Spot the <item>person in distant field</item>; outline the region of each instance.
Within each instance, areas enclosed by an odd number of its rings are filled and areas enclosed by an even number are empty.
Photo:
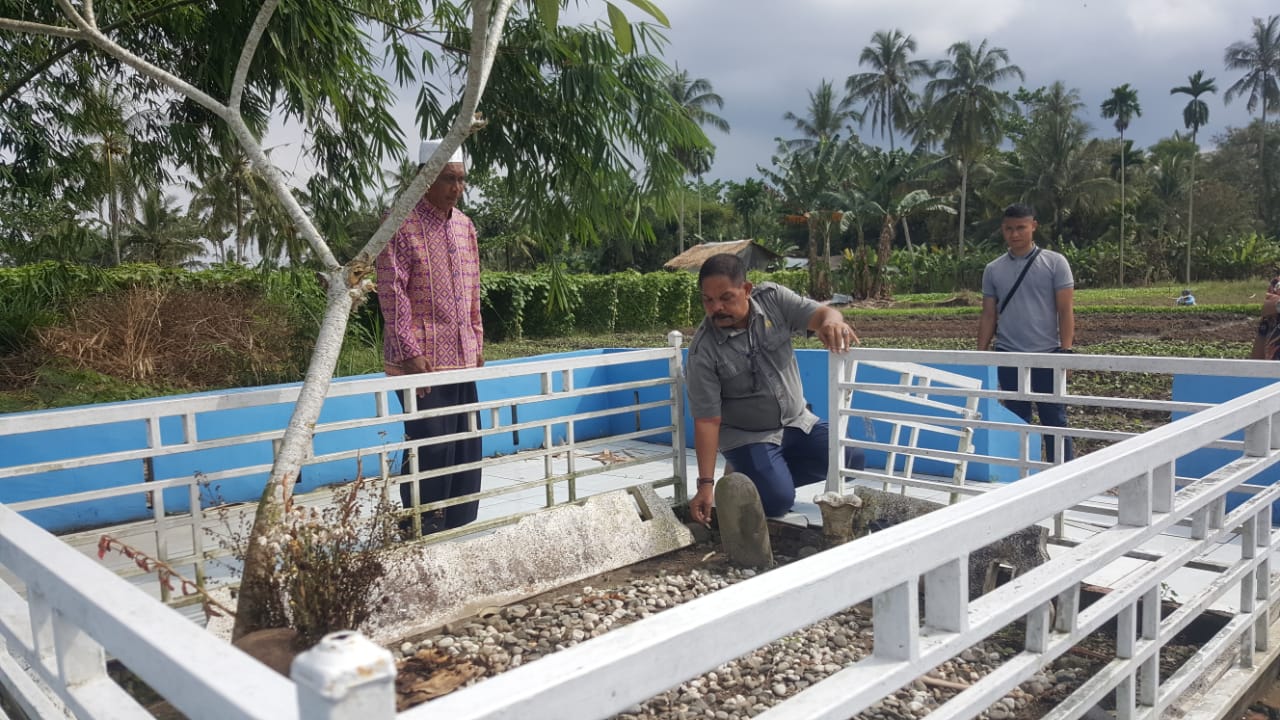
[[[766,517],[781,517],[791,510],[798,486],[826,481],[829,466],[828,425],[807,408],[791,337],[806,330],[815,332],[826,349],[845,353],[859,339],[838,310],[800,296],[779,284],[763,283],[758,287],[747,281],[744,262],[733,254],[718,254],[704,261],[698,279],[705,316],[690,344],[686,374],[689,402],[694,422],[695,451],[698,470],[697,491],[690,503],[691,516],[698,523],[708,523],[713,502],[717,450],[724,454],[727,464],[751,479],[759,493]],[[845,456],[845,466],[860,470],[864,465],[863,452],[853,447]]]
[[[1262,305],[1262,316],[1258,327],[1250,357],[1252,359],[1280,360],[1280,319],[1277,314],[1277,304],[1280,300],[1280,276],[1276,276],[1271,280]]]
[[[387,375],[421,374],[441,370],[480,367],[484,365],[480,294],[480,268],[476,230],[471,220],[456,208],[465,188],[466,172],[460,149],[451,158],[376,260],[378,297],[385,324],[384,360]],[[418,450],[420,472],[480,461],[482,452],[480,436],[474,435],[453,441],[420,446]],[[478,467],[418,481],[420,504],[479,493],[482,475]],[[466,432],[480,426],[474,411],[405,421],[405,438],[415,440]],[[475,381],[416,389],[418,411],[478,402]],[[422,515],[423,534],[459,527],[475,520],[479,502],[469,502]],[[420,145],[419,162],[424,165],[441,143],[430,139]],[[400,484],[401,499],[406,508],[412,505],[411,486]],[[407,452],[400,472],[410,472]],[[405,391],[400,392],[401,404],[408,407]]]
[[[1180,295],[1176,300],[1176,305],[1181,306],[1196,306],[1196,300],[1190,289],[1183,289]]]
[[[1071,353],[1075,331],[1073,305],[1074,281],[1068,261],[1060,253],[1038,247],[1033,238],[1038,225],[1032,207],[1015,203],[1004,210],[1001,229],[1008,251],[985,266],[982,280],[983,302],[977,341],[978,350],[1039,353]],[[1035,402],[1040,425],[1067,428],[1066,407],[1062,403]],[[1048,393],[1053,392],[1053,371],[1049,368],[1031,368],[1030,378],[1031,392]],[[1017,367],[998,367],[998,381],[1001,390],[1018,390]],[[1006,407],[1028,423],[1032,422],[1032,401],[1006,400]],[[1046,459],[1055,462],[1056,448],[1052,438],[1046,438]],[[1064,437],[1064,462],[1073,459],[1072,438]]]

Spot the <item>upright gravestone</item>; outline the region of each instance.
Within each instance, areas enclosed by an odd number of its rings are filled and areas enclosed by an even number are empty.
[[[715,502],[720,532],[724,549],[731,562],[749,567],[764,568],[772,567],[773,559],[768,528],[761,501],[757,489],[748,477],[740,473],[730,473],[722,478],[715,486]]]

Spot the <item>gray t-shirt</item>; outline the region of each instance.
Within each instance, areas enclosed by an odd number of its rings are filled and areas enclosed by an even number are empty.
[[[721,451],[761,441],[781,445],[784,428],[793,426],[808,433],[819,419],[807,409],[791,338],[795,334],[804,331],[819,304],[773,283],[762,283],[752,289],[747,329],[721,329],[706,318],[699,327],[690,345],[686,376],[691,411],[694,418],[721,418],[719,441]]]
[[[1073,276],[1068,262],[1061,254],[1042,248],[1035,256],[1022,283],[999,316],[993,349],[1014,352],[1052,352],[1060,346],[1056,291],[1074,286]],[[1008,251],[985,266],[982,281],[982,296],[996,298],[998,308],[1008,295],[1032,253],[1016,258]]]

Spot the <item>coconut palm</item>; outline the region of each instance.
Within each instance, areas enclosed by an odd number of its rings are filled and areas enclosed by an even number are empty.
[[[200,217],[205,226],[205,232],[218,248],[219,261],[226,261],[221,245],[229,237],[235,238],[235,262],[245,263],[250,235],[249,226],[262,230],[262,224],[253,222],[253,215],[262,208],[275,207],[277,201],[266,181],[257,173],[248,157],[238,148],[232,148],[211,158],[210,162],[202,164],[202,177],[197,181],[187,181],[187,188],[192,194],[191,211]],[[265,151],[270,156],[272,147]]]
[[[667,79],[665,87],[688,118],[701,126],[709,126],[726,133],[731,132],[729,123],[709,108],[722,109],[724,104],[723,98],[713,91],[712,83],[704,78],[691,79],[687,70],[680,70],[677,66]],[[709,148],[699,148],[677,149],[676,155],[686,171],[700,177],[709,169],[713,151]],[[680,195],[680,208],[677,233],[679,252],[683,253],[685,249],[685,231],[683,222],[685,193],[682,188]],[[701,230],[701,202],[699,202],[699,234]]]
[[[1112,89],[1112,95],[1101,104],[1101,117],[1108,119],[1115,118],[1115,127],[1119,133],[1121,147],[1119,176],[1121,201],[1119,251],[1119,284],[1123,286],[1124,282],[1125,218],[1126,208],[1125,182],[1126,178],[1125,165],[1125,157],[1128,153],[1128,149],[1125,145],[1124,134],[1134,117],[1140,117],[1142,113],[1138,100],[1137,91],[1126,83]]]
[[[798,116],[789,111],[784,114],[784,119],[793,122],[801,137],[781,142],[785,149],[791,151],[809,149],[833,139],[852,121],[860,120],[860,116],[852,107],[852,98],[837,99],[831,81],[823,79],[815,90],[809,92],[809,103],[805,117]]]
[[[195,264],[194,258],[202,252],[203,247],[199,240],[199,223],[179,210],[173,197],[166,195],[158,188],[149,188],[139,202],[137,218],[123,228],[121,239],[123,255],[128,261],[149,262],[164,266],[183,267]]]
[[[887,134],[891,151],[895,146],[894,130],[906,129],[919,101],[911,86],[918,79],[932,74],[934,68],[927,61],[909,59],[918,47],[913,37],[895,29],[890,31],[877,31],[872,35],[871,44],[863,48],[859,58],[859,64],[871,67],[872,71],[850,75],[845,82],[850,99],[864,101],[863,121],[870,119],[872,133],[879,131],[882,137]]]
[[[1023,70],[1009,62],[1009,56],[1004,48],[990,47],[984,39],[976,48],[967,42],[954,43],[947,51],[950,58],[939,63],[938,76],[926,85],[926,104],[931,107],[932,116],[927,124],[941,133],[944,147],[958,162],[961,178],[958,232],[958,256],[963,257],[969,174],[973,164],[987,149],[1003,141],[1005,117],[1018,112],[1017,104],[1008,94],[994,89],[997,84],[1013,78],[1024,79]]]
[[[1048,210],[1048,231],[1061,243],[1065,221],[1071,212],[1103,206],[1114,198],[1115,184],[1106,176],[1105,157],[1097,141],[1089,141],[1090,125],[1079,116],[1084,107],[1077,89],[1068,89],[1060,82],[1055,82],[1040,95],[1030,108],[1028,130],[1018,142],[1007,166],[1002,169],[996,182],[1000,189],[1036,207]]]
[[[1228,88],[1224,94],[1224,102],[1229,103],[1236,97],[1247,95],[1246,109],[1251,113],[1260,108],[1262,121],[1259,127],[1259,164],[1262,177],[1263,191],[1261,199],[1263,219],[1269,219],[1268,202],[1270,195],[1270,181],[1266,166],[1265,142],[1268,110],[1280,110],[1280,15],[1272,15],[1265,22],[1259,18],[1253,18],[1253,31],[1250,40],[1233,43],[1225,50],[1224,61],[1227,70],[1244,70],[1245,74]]]
[[[114,261],[118,264],[122,258],[121,230],[135,211],[138,197],[144,186],[153,186],[157,182],[135,160],[131,130],[141,119],[141,112],[133,108],[124,90],[116,85],[86,93],[81,102],[82,110],[81,129],[88,142],[84,149],[87,156],[85,179],[86,189],[103,202],[101,216],[113,249]]]
[[[1186,265],[1185,284],[1191,284],[1191,264],[1193,229],[1195,172],[1198,149],[1197,137],[1199,128],[1209,121],[1209,106],[1199,97],[1206,93],[1217,93],[1217,87],[1213,78],[1204,79],[1204,70],[1199,70],[1189,77],[1187,85],[1174,87],[1170,90],[1170,94],[1185,94],[1191,97],[1183,111],[1184,126],[1191,130],[1191,142],[1195,148],[1191,157],[1188,199]]]

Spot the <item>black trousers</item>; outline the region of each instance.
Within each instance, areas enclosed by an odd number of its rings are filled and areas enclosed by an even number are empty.
[[[419,471],[433,470],[480,461],[482,454],[482,441],[478,434],[454,441],[418,446]],[[422,504],[473,494],[481,489],[481,470],[476,468],[418,480],[419,499]],[[408,420],[405,424],[405,440],[418,440],[465,432],[471,428],[467,412]],[[435,409],[474,403],[478,398],[475,382],[468,382],[432,387],[430,392],[417,399],[418,410]],[[476,520],[479,502],[475,501],[421,514],[423,533],[428,534],[465,525]],[[411,489],[407,483],[399,485],[402,504],[407,508],[412,505]],[[401,475],[410,473],[409,456],[406,452],[401,465]],[[399,394],[403,408],[406,400],[402,390]],[[479,427],[478,413],[474,413],[475,427]]]

